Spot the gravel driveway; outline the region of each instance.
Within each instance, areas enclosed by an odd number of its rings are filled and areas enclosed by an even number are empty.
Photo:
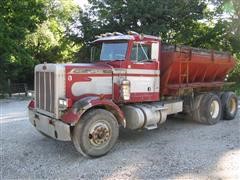
[[[36,131],[28,121],[27,112],[27,100],[0,100],[0,126],[1,130],[0,139],[1,175],[0,179],[21,178],[43,178],[74,179],[142,179],[155,179],[168,178],[172,179],[195,178],[221,178],[240,179],[240,112],[234,121],[222,121],[214,126],[210,126],[199,124],[181,119],[170,119],[158,129],[151,131],[132,131],[124,129],[120,129],[120,136],[117,144],[111,152],[105,156],[97,159],[88,159],[83,157],[76,152],[71,142],[63,142],[57,141],[44,137]]]

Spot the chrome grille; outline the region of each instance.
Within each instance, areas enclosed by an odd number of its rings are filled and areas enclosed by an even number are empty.
[[[55,105],[54,101],[55,99],[55,81],[54,72],[36,72],[35,86],[36,90],[36,107],[39,109],[41,109],[49,112],[54,113]]]

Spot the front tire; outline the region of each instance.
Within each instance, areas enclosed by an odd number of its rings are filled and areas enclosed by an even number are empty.
[[[85,156],[96,157],[102,156],[108,153],[113,147],[115,145],[119,135],[119,128],[118,123],[116,119],[112,113],[103,109],[94,109],[89,111],[88,111],[76,125],[73,130],[72,139],[74,145],[77,151],[81,153],[81,154]]]

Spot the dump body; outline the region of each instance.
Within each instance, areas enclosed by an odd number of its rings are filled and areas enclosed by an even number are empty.
[[[163,45],[161,51],[160,70],[161,68],[161,95],[177,95],[182,90],[188,89],[203,90],[217,90],[223,86],[227,74],[234,68],[235,62],[233,58],[229,53],[203,49],[194,48],[183,46],[169,46]]]

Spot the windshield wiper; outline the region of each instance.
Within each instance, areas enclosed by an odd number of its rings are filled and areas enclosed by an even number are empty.
[[[144,54],[148,61],[148,59],[149,59],[147,54],[142,45],[140,43],[140,46]]]

